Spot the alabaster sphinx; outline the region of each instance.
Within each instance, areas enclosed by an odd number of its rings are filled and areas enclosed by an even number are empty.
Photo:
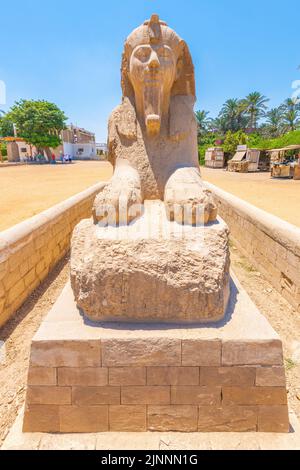
[[[216,209],[209,191],[205,189],[200,177],[197,147],[197,128],[193,110],[195,94],[194,68],[187,45],[179,36],[154,14],[151,19],[133,31],[125,42],[121,69],[123,98],[122,104],[113,111],[109,119],[108,134],[109,157],[114,167],[114,175],[110,183],[96,198],[93,211],[95,222],[108,215],[106,209],[110,205],[115,206],[118,222],[120,197],[127,201],[128,219],[133,219],[137,215],[134,210],[130,214],[130,206],[150,199],[159,199],[165,202],[168,216],[179,221],[184,217],[183,209],[191,205],[193,222],[203,209],[205,222],[216,220]]]
[[[89,318],[98,320],[155,321],[181,321],[185,322],[218,320],[224,316],[229,293],[228,228],[222,221],[217,219],[217,211],[210,191],[205,188],[200,176],[197,147],[197,129],[193,108],[195,100],[194,68],[186,43],[155,14],[131,33],[125,42],[121,70],[123,95],[121,104],[111,114],[108,127],[108,140],[109,158],[114,168],[113,178],[96,197],[93,207],[93,220],[82,221],[74,230],[72,244],[71,267],[71,280],[77,304]],[[183,227],[182,236],[156,237],[149,236],[135,237],[137,219],[144,227],[162,225],[165,233],[176,224]],[[125,225],[131,229],[123,237]]]

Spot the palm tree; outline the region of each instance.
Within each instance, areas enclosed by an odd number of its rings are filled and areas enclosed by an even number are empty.
[[[293,131],[298,127],[299,127],[300,122],[299,118],[300,112],[300,106],[293,99],[289,98],[288,99],[287,98],[282,106],[282,107],[284,111],[283,117],[287,132],[288,131]]]
[[[238,103],[237,116],[237,122],[238,130],[244,130],[247,126],[247,117],[246,113],[247,109],[247,104],[245,100],[243,98],[241,101],[240,99]]]
[[[231,130],[233,131],[237,130],[237,118],[239,107],[239,100],[235,98],[231,99],[228,99],[224,104],[221,109],[220,116],[223,117],[224,121],[226,122],[226,126],[227,130]]]
[[[292,110],[287,110],[284,114],[284,122],[286,125],[286,130],[289,131],[293,131],[297,128],[298,128],[300,124],[299,113],[298,111],[294,109],[295,110],[290,109]]]
[[[285,111],[295,111],[299,112],[300,110],[300,104],[296,102],[298,101],[291,98],[287,98],[284,102],[282,106],[283,107]]]
[[[225,134],[227,130],[227,122],[225,118],[219,114],[216,118],[211,120],[209,127],[213,133]]]
[[[209,112],[204,110],[200,110],[195,112],[196,122],[197,120],[197,129],[198,137],[199,137],[205,133],[206,133],[209,126],[211,122],[211,118],[208,118]]]
[[[257,129],[258,120],[265,115],[265,112],[267,108],[266,103],[270,100],[258,92],[251,92],[245,99],[245,103],[246,111],[249,116],[249,126],[253,129]]]
[[[219,119],[221,119],[223,126],[223,131],[231,131],[235,132],[239,130],[243,130],[247,124],[245,113],[246,109],[245,101],[234,98],[235,99],[228,99],[224,104],[219,115]]]
[[[269,110],[266,114],[266,130],[270,135],[272,137],[276,137],[280,135],[282,128],[283,120],[284,118],[283,111],[284,113],[283,106],[278,106],[280,107],[273,108]]]

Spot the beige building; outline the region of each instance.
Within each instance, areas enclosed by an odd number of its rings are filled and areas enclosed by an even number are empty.
[[[72,124],[61,132],[62,145],[55,150],[55,154],[58,155],[62,154],[66,155],[70,155],[74,159],[96,159],[97,157],[95,137],[95,134],[83,128],[80,128]]]
[[[46,161],[50,159],[53,152],[57,158],[62,155],[68,155],[72,157],[72,159],[96,159],[97,157],[95,137],[95,134],[72,124],[61,132],[60,136],[62,140],[62,145],[61,145],[55,149],[48,149],[43,153]],[[20,138],[16,137],[8,137],[3,139],[7,144],[7,149],[8,161],[16,162],[21,161],[31,161],[37,153],[37,150],[35,146],[30,145]]]

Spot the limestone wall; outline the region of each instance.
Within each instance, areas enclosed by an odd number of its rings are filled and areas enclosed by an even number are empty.
[[[293,307],[300,311],[300,229],[293,225],[286,222],[281,219],[253,206],[209,183],[206,183],[207,187],[213,192],[218,206],[219,215],[225,220],[230,229],[232,239],[236,245],[253,264],[283,296]]]
[[[74,227],[80,220],[90,216],[92,204],[96,195],[105,183],[99,183],[51,208],[0,233],[0,328],[48,274],[54,266],[65,254],[69,248],[71,235]]]

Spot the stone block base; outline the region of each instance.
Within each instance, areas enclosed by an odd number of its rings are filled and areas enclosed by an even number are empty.
[[[193,325],[188,328],[181,325],[105,324],[93,323],[81,316],[74,301],[71,287],[67,285],[54,307],[39,329],[32,342],[23,430],[30,431],[70,433],[75,432],[132,431],[136,432],[159,431],[203,432],[208,431],[248,431],[289,432],[287,399],[282,353],[282,343],[266,319],[262,316],[236,281],[232,281],[230,304],[225,318],[217,324]]]

